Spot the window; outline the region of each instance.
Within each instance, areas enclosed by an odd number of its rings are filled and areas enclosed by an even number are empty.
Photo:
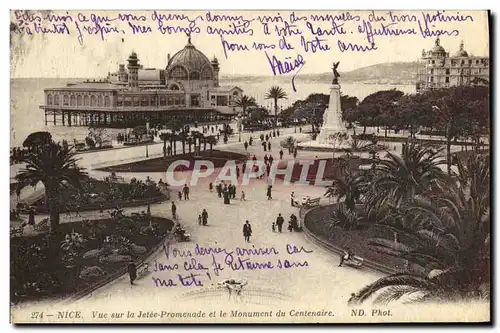
[[[435,74],[434,73],[434,69],[431,69],[430,72],[431,75]]]
[[[133,106],[140,106],[140,98],[138,96],[134,96],[136,97],[133,97]]]
[[[448,83],[450,82],[450,78],[448,77],[445,78],[445,83],[449,84]]]
[[[456,61],[455,60],[451,60],[451,65],[452,67],[456,66]]]
[[[432,60],[432,64],[435,64],[435,60]]]
[[[148,106],[148,100],[147,96],[143,96],[141,99],[141,106]]]
[[[177,84],[174,84],[170,85],[170,90],[180,90],[178,85]]]
[[[96,106],[97,102],[96,101],[96,96],[92,95],[94,96],[91,96],[90,102],[90,106]]]
[[[59,105],[59,95],[55,94],[57,95],[54,95],[54,105]]]
[[[228,97],[226,96],[217,96],[217,106],[228,106]]]
[[[117,99],[117,106],[121,106],[119,107],[123,106],[124,99],[123,96],[118,96]]]
[[[210,99],[209,96],[209,91],[207,91],[206,99],[209,100]]]
[[[175,66],[170,72],[170,77],[176,79],[183,80],[187,80],[188,78],[188,74],[185,68],[181,66]]]
[[[167,101],[168,105],[172,105],[174,104],[174,100],[172,96],[168,96]]]
[[[446,74],[449,75],[450,73],[450,69],[446,69]]]
[[[201,78],[203,80],[212,80],[213,78],[211,69],[209,67],[205,67],[202,71]]]
[[[52,99],[52,95],[50,94],[48,94],[47,97],[47,103],[48,105],[52,105],[53,101]]]
[[[200,73],[196,71],[194,71],[190,73],[190,79],[193,80],[199,80],[200,78]]]
[[[79,95],[77,97],[77,106],[81,106],[82,104],[82,97],[83,96]]]
[[[160,106],[165,106],[166,104],[166,96],[160,96]]]
[[[63,104],[65,105],[69,105],[69,99],[68,95],[65,94],[63,97]]]
[[[104,99],[104,105],[105,107],[109,107],[110,105],[110,98],[109,96],[105,96]]]
[[[89,96],[87,95],[85,95],[84,98],[84,104],[85,106],[89,106],[90,104],[89,100]]]
[[[126,98],[125,96],[124,105],[124,106],[128,107],[132,106],[132,97],[128,96]]]
[[[72,95],[70,97],[70,105],[72,106],[76,106],[76,96]]]
[[[432,76],[431,75],[430,80],[431,83],[434,82],[434,77]]]
[[[158,98],[155,94],[153,97],[152,95],[151,101],[151,105],[153,106],[157,106],[157,102]]]
[[[98,96],[97,103],[98,106],[102,106],[103,104],[103,98],[102,96]]]
[[[191,105],[194,106],[200,106],[200,95],[196,94],[195,95],[191,95]]]

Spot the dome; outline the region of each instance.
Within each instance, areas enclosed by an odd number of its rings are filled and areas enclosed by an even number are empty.
[[[446,53],[445,49],[440,45],[440,40],[438,37],[435,42],[435,46],[434,47],[431,51],[433,55],[445,55]]]
[[[464,45],[463,40],[460,44],[460,48],[458,52],[456,54],[457,57],[468,57],[468,53],[464,50]]]
[[[167,67],[168,78],[183,80],[189,79],[192,80],[213,80],[213,75],[212,66],[210,61],[207,56],[197,49],[191,42],[189,37],[188,44],[183,49],[178,52],[171,58]]]

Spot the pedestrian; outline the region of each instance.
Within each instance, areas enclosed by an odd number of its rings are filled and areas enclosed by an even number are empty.
[[[302,133],[302,128],[300,126],[299,129],[300,133]]]
[[[273,165],[272,164],[274,160],[274,159],[271,154],[270,157],[268,159],[269,165]]]
[[[281,233],[282,231],[282,226],[284,222],[284,218],[282,217],[281,213],[280,213],[276,220],[276,224],[278,228],[278,232]]]
[[[180,191],[178,191],[178,198],[180,202],[182,199],[182,192]]]
[[[202,216],[203,215],[199,214],[198,219],[199,225],[202,225]]]
[[[268,150],[271,151],[271,142],[268,142]]]
[[[264,162],[267,166],[268,162],[268,158],[267,154],[265,154],[264,158]]]
[[[246,220],[246,222],[243,227],[243,235],[246,242],[250,242],[250,239],[252,232],[251,226],[248,220]]]
[[[294,207],[295,207],[296,203],[297,204],[295,196],[295,194],[292,190],[290,197],[291,201],[291,206]]]
[[[247,151],[248,147],[248,142],[246,141],[245,140],[244,145],[245,151]]]
[[[257,160],[256,155],[254,155],[252,159],[254,162]]]
[[[276,227],[275,222],[272,222],[272,231],[273,233],[276,232]]]
[[[294,159],[297,157],[297,148],[295,148],[294,151],[293,155]]]
[[[267,133],[265,136],[265,141],[269,141],[269,136]]]
[[[249,141],[249,145],[252,146],[253,142],[253,137],[250,137]]]
[[[216,190],[219,198],[223,197],[222,196],[222,187],[221,183],[218,183],[216,186]]]
[[[241,196],[240,201],[246,201],[246,196],[244,191],[241,191]]]
[[[271,200],[272,199],[272,195],[271,191],[272,189],[272,185],[268,185],[267,191],[266,195],[267,195],[268,200]]]
[[[238,180],[240,176],[240,171],[239,166],[236,166],[236,176]]]
[[[271,166],[269,163],[266,167],[266,171],[267,177],[269,177],[271,168]]]
[[[283,150],[280,150],[279,154],[280,156],[280,161],[282,158],[284,153]]]
[[[172,216],[175,220],[176,218],[176,206],[174,202],[172,201],[171,209],[172,213]]]
[[[267,150],[267,147],[266,142],[264,142],[262,143],[263,149],[266,153]]]
[[[279,137],[280,133],[278,129],[276,132],[278,137]]]
[[[246,163],[248,162],[244,162],[242,165],[242,173],[244,174],[246,170]]]
[[[135,280],[136,280],[137,276],[137,268],[133,260],[130,260],[128,267],[128,271],[130,280],[130,284],[133,285]]]
[[[213,192],[213,185],[211,181],[209,184],[209,191],[212,192]]]
[[[79,214],[80,206],[81,205],[77,204],[75,206],[75,216],[77,216],[81,217],[80,212]]]
[[[185,200],[189,200],[189,188],[186,183],[183,188],[184,198]]]
[[[208,222],[208,211],[207,213],[206,209],[203,209],[201,216],[202,218],[202,222],[204,226],[206,226]]]

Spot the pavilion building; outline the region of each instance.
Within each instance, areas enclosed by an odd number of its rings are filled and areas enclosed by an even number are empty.
[[[244,91],[236,86],[219,86],[219,61],[214,57],[211,61],[191,43],[190,37],[187,45],[173,56],[168,55],[168,63],[165,69],[143,68],[136,53],[132,52],[127,60],[127,66],[120,64],[117,73],[109,73],[107,79],[97,80],[88,80],[76,83],[67,83],[66,87],[45,89],[45,104],[39,107],[45,111],[45,125],[51,119],[56,124],[71,126],[115,127],[119,128],[132,127],[146,123],[164,125],[175,119],[182,123],[207,122],[226,120],[243,111],[236,104]]]

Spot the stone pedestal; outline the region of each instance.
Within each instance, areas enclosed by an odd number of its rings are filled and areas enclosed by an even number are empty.
[[[347,133],[346,127],[342,120],[341,100],[340,95],[340,88],[341,88],[339,84],[333,84],[330,88],[330,97],[328,109],[326,109],[323,118],[323,124],[320,130],[320,132],[316,140],[320,145],[330,144],[331,140],[329,138],[332,134],[339,133]],[[338,143],[336,148],[343,148]]]

